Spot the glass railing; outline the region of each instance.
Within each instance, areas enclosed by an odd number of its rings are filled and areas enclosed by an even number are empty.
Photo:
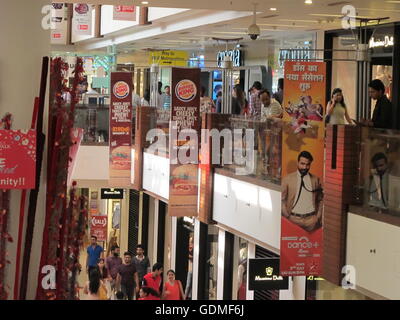
[[[281,180],[281,165],[282,143],[282,121],[279,119],[264,119],[257,117],[249,117],[232,115],[228,117],[228,126],[224,129],[228,129],[232,138],[232,144],[224,142],[223,147],[219,150],[213,147],[212,153],[220,152],[221,160],[219,168],[229,171],[240,179],[241,176],[250,177],[269,182],[279,185]],[[224,134],[229,134],[227,130]]]
[[[362,128],[358,185],[358,201],[363,207],[380,212],[400,216],[400,131]]]
[[[144,151],[154,153],[158,155],[168,157],[169,155],[169,147],[170,137],[169,133],[170,125],[170,110],[157,108],[151,108],[152,112],[146,114],[147,120],[143,120],[148,122],[148,126],[146,126],[149,132],[143,133],[147,137],[144,146]],[[154,134],[150,134],[150,130],[152,130]]]

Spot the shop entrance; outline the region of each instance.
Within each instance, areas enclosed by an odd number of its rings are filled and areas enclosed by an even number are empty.
[[[392,101],[393,88],[392,84],[393,74],[392,57],[385,57],[383,58],[373,58],[371,63],[372,73],[371,71],[372,76],[371,80],[378,79],[382,81],[385,86],[385,94],[390,101]],[[371,119],[375,108],[376,101],[371,101]]]

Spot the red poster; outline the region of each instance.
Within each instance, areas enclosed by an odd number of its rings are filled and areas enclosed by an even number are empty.
[[[69,166],[68,171],[68,186],[72,186],[72,177],[74,168],[76,163],[76,159],[83,136],[84,130],[80,128],[73,128],[71,131],[71,135],[72,145],[70,148],[69,158],[70,158]]]
[[[282,156],[282,215],[281,238],[281,256],[280,275],[285,276],[314,276],[321,275],[322,269],[322,256],[323,234],[322,222],[323,206],[323,179],[324,157],[324,118],[326,82],[326,65],[322,62],[303,62],[287,61],[285,65],[284,118]]]
[[[130,72],[113,72],[111,75],[111,95],[110,118],[110,148],[109,183],[111,187],[131,187],[131,156],[132,134],[132,80],[133,74]]]
[[[105,215],[99,215],[95,216],[91,216],[91,236],[96,236],[98,241],[107,241],[107,233],[108,217]]]
[[[0,189],[35,189],[36,165],[36,130],[30,130],[26,131],[20,130],[0,130]]]
[[[198,202],[198,157],[200,125],[200,69],[188,68],[172,68],[172,90],[170,149],[170,185],[169,212],[170,216],[198,216],[197,206]]]
[[[113,6],[113,20],[136,21],[136,6],[132,6],[120,5],[118,6]]]

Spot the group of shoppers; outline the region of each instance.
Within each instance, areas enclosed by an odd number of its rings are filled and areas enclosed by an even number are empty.
[[[84,288],[84,292],[89,300],[105,300],[109,299],[130,300],[136,299],[141,300],[186,300],[181,281],[175,279],[175,273],[172,269],[167,272],[167,281],[164,285],[162,279],[163,269],[163,265],[156,262],[150,270],[150,259],[144,255],[144,249],[142,245],[136,246],[136,256],[129,252],[125,252],[122,260],[120,256],[120,248],[116,245],[112,246],[110,256],[104,259],[104,251],[102,247],[97,244],[97,237],[91,236],[91,244],[87,249],[87,262],[86,269],[88,273],[88,280]]]

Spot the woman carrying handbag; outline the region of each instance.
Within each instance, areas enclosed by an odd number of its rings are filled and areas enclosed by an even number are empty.
[[[165,300],[185,300],[185,295],[184,293],[182,284],[180,280],[176,280],[175,277],[175,273],[172,269],[167,272],[168,281],[164,284],[164,289],[162,295],[162,299]]]

